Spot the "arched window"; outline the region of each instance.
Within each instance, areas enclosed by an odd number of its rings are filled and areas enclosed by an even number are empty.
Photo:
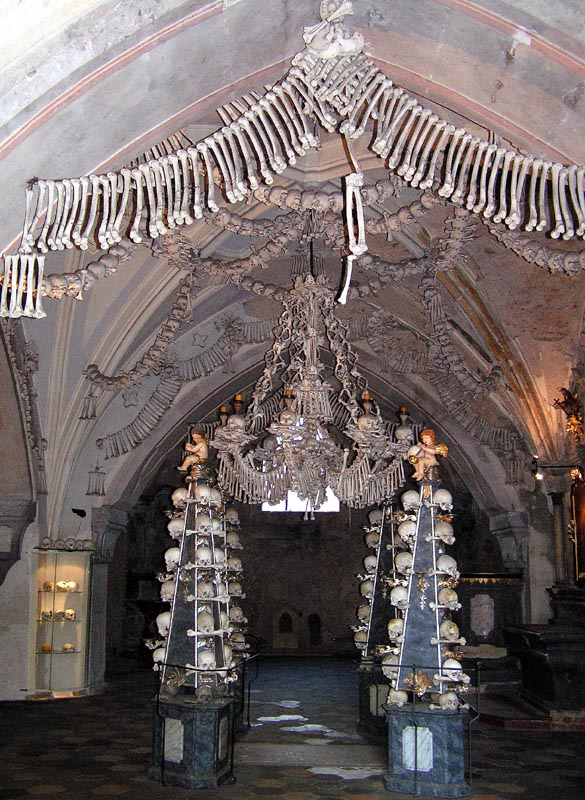
[[[279,624],[278,628],[279,632],[284,633],[291,633],[293,630],[292,617],[286,612],[281,615],[279,620]]]

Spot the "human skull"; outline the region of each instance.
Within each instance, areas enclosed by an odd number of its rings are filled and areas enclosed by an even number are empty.
[[[458,578],[459,574],[457,570],[457,563],[455,559],[450,556],[444,554],[439,556],[437,560],[437,571],[448,574],[453,577]]]
[[[457,659],[451,658],[446,658],[442,664],[441,673],[449,680],[455,682],[469,682],[469,677],[463,673],[460,663]]]
[[[441,639],[443,639],[451,642],[457,640],[459,636],[459,628],[456,623],[451,620],[444,620],[440,625],[439,630]]]
[[[70,643],[64,643],[62,647],[62,652],[67,653],[73,653],[75,652],[75,648],[74,644]]]
[[[39,544],[39,548],[42,549],[47,549],[51,547],[52,545],[52,541],[49,537],[46,537],[42,538]]]
[[[231,635],[230,639],[233,650],[241,650],[246,649],[246,645],[245,638],[244,634],[240,632],[235,632]]]
[[[218,584],[217,582],[217,587],[216,596],[219,597],[226,597],[228,594],[228,586],[223,582],[219,582]]]
[[[450,545],[455,542],[453,527],[449,522],[443,521],[438,521],[435,526],[435,536],[444,542],[445,544]]]
[[[53,613],[52,609],[48,609],[46,610],[42,610],[41,613],[41,619],[44,621],[49,621],[53,619]]]
[[[402,636],[404,629],[404,620],[400,618],[395,618],[390,620],[387,625],[387,629],[388,637],[391,642],[396,642],[400,640]]]
[[[383,656],[381,663],[383,675],[388,679],[393,680],[398,676],[399,666],[399,659],[397,655],[388,653]]]
[[[438,703],[442,710],[454,711],[459,708],[459,698],[455,692],[445,692],[439,696]]]
[[[203,483],[198,483],[195,487],[193,493],[194,498],[199,504],[208,505],[210,498],[210,488],[207,484]]]
[[[238,572],[242,572],[242,563],[240,558],[234,556],[230,556],[227,560],[227,568],[232,571]]]
[[[240,523],[238,512],[233,508],[228,508],[225,512],[225,522],[236,527],[239,527]]]
[[[224,565],[226,562],[226,555],[225,551],[221,548],[215,548],[214,554],[215,556],[215,565]]]
[[[375,582],[369,579],[361,582],[359,587],[360,593],[363,597],[369,598],[373,598],[375,590]]]
[[[412,511],[418,509],[420,505],[420,497],[418,492],[414,490],[408,490],[402,495],[401,500],[403,507],[405,511]]]
[[[224,665],[229,666],[233,663],[233,659],[232,648],[226,643],[224,643],[223,646]]]
[[[65,612],[62,610],[58,610],[54,612],[54,619],[57,621],[64,621],[65,619]]]
[[[195,559],[197,566],[203,567],[212,565],[213,561],[213,554],[211,548],[205,546],[201,546],[196,549]]]
[[[176,571],[179,563],[181,552],[179,547],[171,547],[165,551],[164,556],[166,568],[168,572],[172,572]]]
[[[77,582],[73,580],[71,580],[66,582],[66,591],[69,592],[76,592],[79,590],[79,586]]]
[[[55,548],[60,550],[65,549],[65,541],[62,539],[59,539],[55,540],[54,545]]]
[[[156,618],[156,623],[159,635],[165,639],[168,634],[171,619],[171,615],[170,611],[166,611],[159,614]]]
[[[353,636],[355,646],[359,649],[365,649],[367,645],[367,631],[356,631]]]
[[[382,510],[378,509],[372,509],[368,514],[368,518],[369,522],[372,527],[378,527],[378,528],[382,525],[383,519],[383,514]]]
[[[410,546],[412,546],[415,540],[417,527],[415,522],[411,520],[407,520],[399,524],[397,531],[399,535],[403,542]]]
[[[76,543],[75,539],[70,537],[65,540],[65,549],[72,551],[75,549]]]
[[[438,599],[440,604],[446,606],[452,610],[456,610],[459,608],[458,597],[457,592],[451,588],[445,587],[440,590],[438,594]]]
[[[408,593],[406,587],[400,586],[395,586],[391,591],[390,596],[390,600],[391,604],[401,609],[407,608],[408,604]]]
[[[241,623],[245,623],[247,621],[243,613],[242,609],[238,606],[231,606],[229,612],[229,620],[233,622]]]
[[[441,510],[449,512],[452,511],[453,506],[452,497],[451,493],[447,489],[440,488],[433,492],[433,502],[441,508]]]
[[[182,537],[184,525],[184,519],[181,517],[173,517],[167,525],[167,530],[172,539],[178,540]]]
[[[166,659],[166,647],[158,647],[153,652],[153,666],[154,670],[159,670],[164,663]]]
[[[357,610],[357,616],[361,623],[366,623],[369,621],[371,614],[371,609],[370,605],[365,604],[359,606]]]
[[[178,509],[184,509],[187,503],[188,495],[188,489],[184,487],[180,487],[173,491],[171,497],[171,501],[174,507]]]
[[[54,591],[55,585],[52,581],[44,581],[42,585],[42,590],[46,592],[50,592]]]
[[[394,561],[396,569],[400,574],[409,575],[412,571],[413,557],[411,553],[406,551],[403,551],[396,554]]]
[[[215,517],[211,519],[211,524],[212,530],[214,534],[221,534],[223,531],[223,522],[219,519]]]
[[[223,503],[223,498],[221,492],[218,488],[214,487],[209,490],[209,497],[208,501],[210,506],[214,508],[220,508]]]
[[[197,616],[197,630],[202,633],[206,633],[210,634],[215,630],[215,626],[214,622],[213,615],[205,611],[201,611]]]
[[[64,610],[64,618],[69,621],[72,621],[76,619],[76,610],[71,608],[70,608]]]
[[[234,531],[229,531],[226,536],[226,542],[230,548],[235,549],[241,549],[242,547],[238,533]]]
[[[363,561],[364,567],[367,573],[372,574],[376,573],[377,563],[377,557],[373,555],[367,555]]]
[[[404,690],[397,690],[391,688],[388,693],[387,704],[391,705],[395,705],[401,707],[408,702],[408,693]]]
[[[57,581],[57,582],[55,586],[57,591],[60,592],[64,592],[68,591],[68,588],[69,582],[64,580]]]
[[[175,587],[175,580],[168,580],[161,584],[160,595],[162,602],[173,602]]]
[[[216,668],[216,661],[214,653],[206,649],[201,649],[197,654],[197,666],[202,669],[209,670]]]
[[[43,642],[41,646],[41,651],[44,653],[51,653],[53,648],[52,647],[52,643],[50,642]]]
[[[243,592],[242,586],[240,582],[236,581],[229,581],[228,586],[228,594],[235,596],[242,596]]]
[[[205,535],[210,535],[213,531],[213,524],[211,518],[206,514],[196,514],[194,522],[194,528],[196,532]]]
[[[380,541],[380,533],[374,531],[368,532],[365,537],[365,541],[366,545],[370,548],[378,548]]]
[[[208,599],[214,597],[214,588],[213,583],[206,581],[197,581],[197,597],[201,599]]]

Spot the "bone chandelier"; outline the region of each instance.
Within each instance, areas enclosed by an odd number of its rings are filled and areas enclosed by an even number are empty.
[[[321,510],[338,510],[329,506],[329,500],[338,500],[352,507],[365,507],[390,499],[404,482],[403,461],[410,442],[392,442],[387,434],[383,420],[368,391],[366,382],[357,369],[355,355],[348,343],[347,329],[334,314],[335,298],[324,277],[311,274],[296,276],[293,289],[283,297],[283,311],[274,332],[274,342],[265,355],[265,367],[255,387],[250,405],[245,416],[239,413],[239,401],[234,415],[228,417],[224,406],[221,413],[222,423],[216,430],[211,444],[219,453],[218,481],[225,491],[239,501],[264,504],[267,510],[300,510],[289,502],[300,501],[306,513]],[[334,375],[341,386],[336,397],[350,417],[343,431],[331,424],[334,418],[331,399],[333,388],[322,377],[323,365],[320,359],[320,347],[327,339],[334,362]],[[283,391],[283,408],[267,429],[263,429],[265,414],[263,405],[275,388]],[[361,394],[363,409],[357,402]]]

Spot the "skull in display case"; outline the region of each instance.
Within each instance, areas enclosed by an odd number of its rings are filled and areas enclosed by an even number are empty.
[[[62,652],[67,653],[74,653],[75,651],[75,646],[71,643],[64,643],[62,647]]]
[[[74,621],[76,618],[76,610],[72,608],[68,608],[64,610],[64,616],[65,620],[70,621]]]

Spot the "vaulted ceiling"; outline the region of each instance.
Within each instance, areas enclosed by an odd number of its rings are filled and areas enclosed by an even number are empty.
[[[573,385],[580,359],[583,313],[582,237],[552,235],[552,213],[541,231],[512,230],[440,194],[441,180],[423,190],[373,152],[374,122],[347,148],[337,126],[329,132],[310,114],[311,131],[320,141],[275,175],[233,202],[217,187],[218,211],[138,243],[125,236],[106,252],[93,239],[87,247],[49,251],[45,261],[45,317],[4,324],[4,336],[31,408],[27,428],[31,470],[38,490],[46,480],[48,529],[77,527],[69,509],[86,507],[88,474],[99,463],[105,474],[106,496],[92,502],[131,502],[161,475],[192,420],[216,420],[216,409],[239,391],[249,392],[260,371],[285,290],[308,252],[308,229],[313,225],[314,247],[333,288],[342,285],[347,232],[341,211],[344,187],[354,159],[363,171],[367,253],[355,262],[348,302],[338,307],[362,369],[388,420],[405,403],[415,421],[435,426],[450,445],[452,466],[484,509],[519,509],[518,489],[529,479],[524,464],[534,451],[551,461],[567,456],[564,414],[551,405],[561,386]],[[303,29],[320,21],[317,1],[249,0],[180,3],[168,2],[100,2],[44,4],[51,15],[32,24],[13,15],[4,27],[14,58],[3,63],[1,169],[3,202],[0,238],[5,254],[19,248],[27,181],[114,173],[213,134],[285,76],[296,53],[304,50]],[[578,3],[435,0],[406,1],[356,0],[344,27],[364,35],[364,50],[376,68],[432,114],[481,141],[553,164],[585,164],[584,125],[585,30]],[[72,277],[84,270],[92,274],[80,293]]]

